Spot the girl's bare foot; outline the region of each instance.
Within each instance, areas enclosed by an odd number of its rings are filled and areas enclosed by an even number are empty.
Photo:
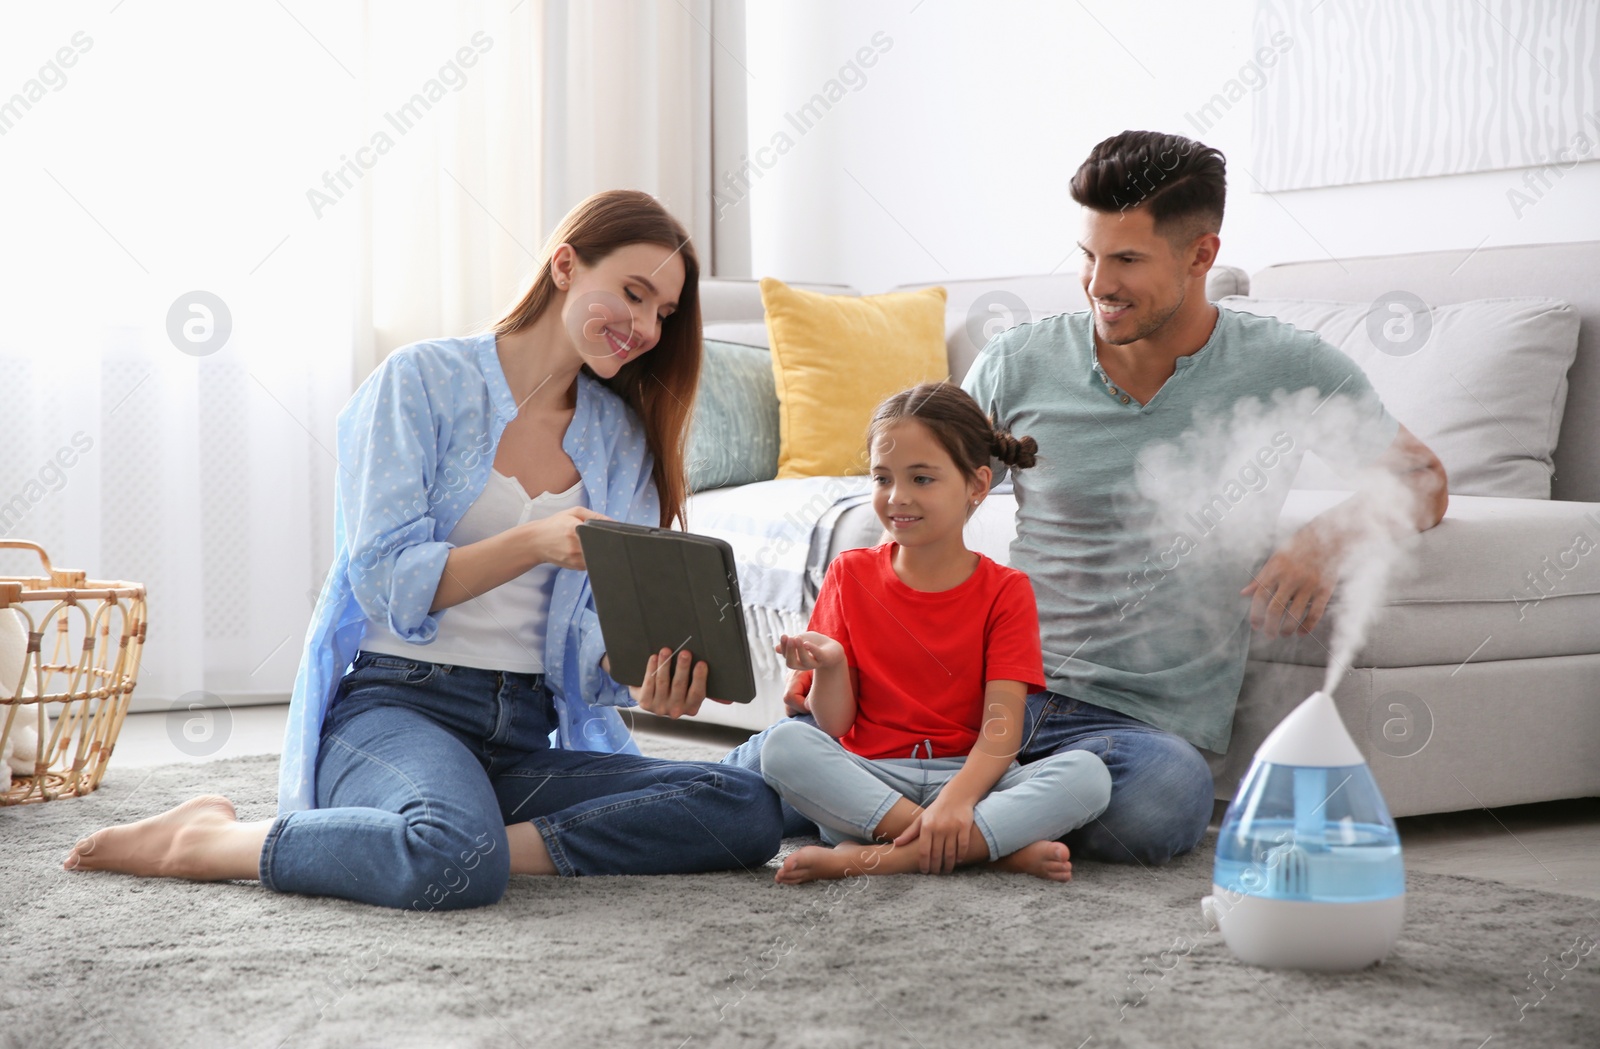
[[[109,870],[143,876],[179,877],[200,880],[256,879],[260,852],[272,820],[239,823],[233,803],[219,795],[199,795],[161,814],[130,824],[101,829],[78,841],[62,863],[65,870]]]
[[[869,845],[856,842],[844,842],[833,847],[805,846],[786,857],[774,878],[779,884],[798,884],[812,880],[833,879],[872,874],[880,875],[920,872],[920,851],[915,842],[898,847],[890,844]],[[1046,880],[1067,881],[1071,878],[1070,852],[1066,845],[1058,841],[1037,841],[995,861],[986,861],[987,847],[981,836],[975,836],[961,864],[983,862],[988,868],[1029,874]]]
[[[1067,881],[1071,879],[1070,851],[1063,842],[1040,840],[988,864],[989,868],[1029,874],[1048,880]]]

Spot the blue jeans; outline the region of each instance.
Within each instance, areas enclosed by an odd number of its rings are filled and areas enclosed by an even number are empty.
[[[685,873],[761,866],[781,847],[779,800],[758,775],[721,764],[558,749],[549,744],[558,716],[542,674],[507,673],[361,652],[340,683],[322,728],[316,771],[317,808],[280,814],[269,830],[260,859],[260,880],[269,889],[422,910],[466,908],[496,903],[508,884],[510,868],[506,825],[531,821],[561,875]]]
[[[1198,750],[1185,740],[1136,719],[1101,707],[1047,691],[1027,695],[1023,744],[1018,756],[1024,766],[1049,755],[1081,749],[1098,756],[1112,775],[1110,803],[1097,818],[1060,839],[1068,845],[1074,858],[1157,865],[1194,848],[1203,837],[1213,810],[1214,785],[1208,764]],[[776,725],[754,736],[722,759],[726,763],[759,771],[763,746]],[[784,837],[818,835],[817,825],[787,802],[782,803]],[[795,720],[816,724],[808,713],[779,723]]]
[[[790,720],[772,727],[761,753],[762,775],[783,799],[817,823],[823,841],[832,845],[848,840],[871,843],[880,821],[902,797],[926,807],[964,767],[967,757],[870,759],[854,755],[816,725]],[[992,788],[973,808],[973,822],[988,845],[988,858],[995,861],[1037,841],[1057,839],[1103,812],[1109,800],[1112,780],[1103,763],[1091,753],[1076,751],[1046,756],[1025,767],[1014,761]]]

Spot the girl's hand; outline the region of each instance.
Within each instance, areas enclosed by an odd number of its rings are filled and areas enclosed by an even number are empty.
[[[811,672],[797,670],[790,674],[783,698],[787,715],[793,716],[810,712],[809,689]]]
[[[576,534],[577,526],[587,520],[613,520],[606,515],[582,506],[575,506],[558,512],[547,517],[528,522],[517,527],[523,530],[539,564],[550,563],[566,569],[586,570],[581,544]]]
[[[952,872],[966,853],[973,833],[980,833],[975,829],[973,804],[947,797],[942,791],[892,843],[898,847],[917,840],[920,844],[920,869],[922,873],[944,874]]]
[[[781,635],[779,643],[775,648],[775,652],[784,658],[788,668],[792,670],[814,670],[842,665],[845,661],[844,649],[838,642],[824,634],[813,631],[807,631],[797,635]]]

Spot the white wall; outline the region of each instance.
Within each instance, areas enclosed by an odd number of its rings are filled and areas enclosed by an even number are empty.
[[[1252,96],[1246,95],[1203,133],[1188,119],[1251,61],[1254,0],[1222,0],[1204,5],[1153,0],[1062,2],[915,0],[749,0],[746,52],[749,126],[752,152],[749,180],[754,275],[851,283],[869,294],[900,283],[1076,269],[1077,209],[1066,192],[1069,179],[1095,142],[1128,128],[1180,132],[1223,150],[1229,161],[1229,196],[1220,261],[1254,272],[1271,263],[1298,259],[1600,238],[1600,162],[1577,163],[1545,187],[1525,185],[1523,169],[1267,194],[1252,191]],[[803,133],[787,119],[834,78],[859,82]],[[863,46],[876,51],[872,66],[841,72]],[[1513,188],[1539,200],[1517,213],[1507,195]],[[791,141],[782,155],[771,144],[780,132]],[[1295,58],[1292,41],[1279,62]]]

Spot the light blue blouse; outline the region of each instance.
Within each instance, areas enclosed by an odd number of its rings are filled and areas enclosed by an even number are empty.
[[[368,619],[385,622],[395,635],[418,646],[416,658],[425,661],[445,610],[429,612],[451,546],[445,539],[486,486],[501,434],[518,413],[498,358],[494,334],[416,342],[396,350],[364,381],[338,415],[334,561],[313,614],[293,692],[280,765],[279,812],[314,808],[316,759],[323,720],[338,683],[359,650]],[[599,666],[605,650],[587,571],[556,570],[543,661],[558,714],[557,746],[569,749],[640,754],[615,707],[635,705],[630,693]],[[621,398],[589,373],[579,370],[575,413],[561,445],[581,473],[590,508],[616,519],[658,526],[659,500],[642,423]]]

